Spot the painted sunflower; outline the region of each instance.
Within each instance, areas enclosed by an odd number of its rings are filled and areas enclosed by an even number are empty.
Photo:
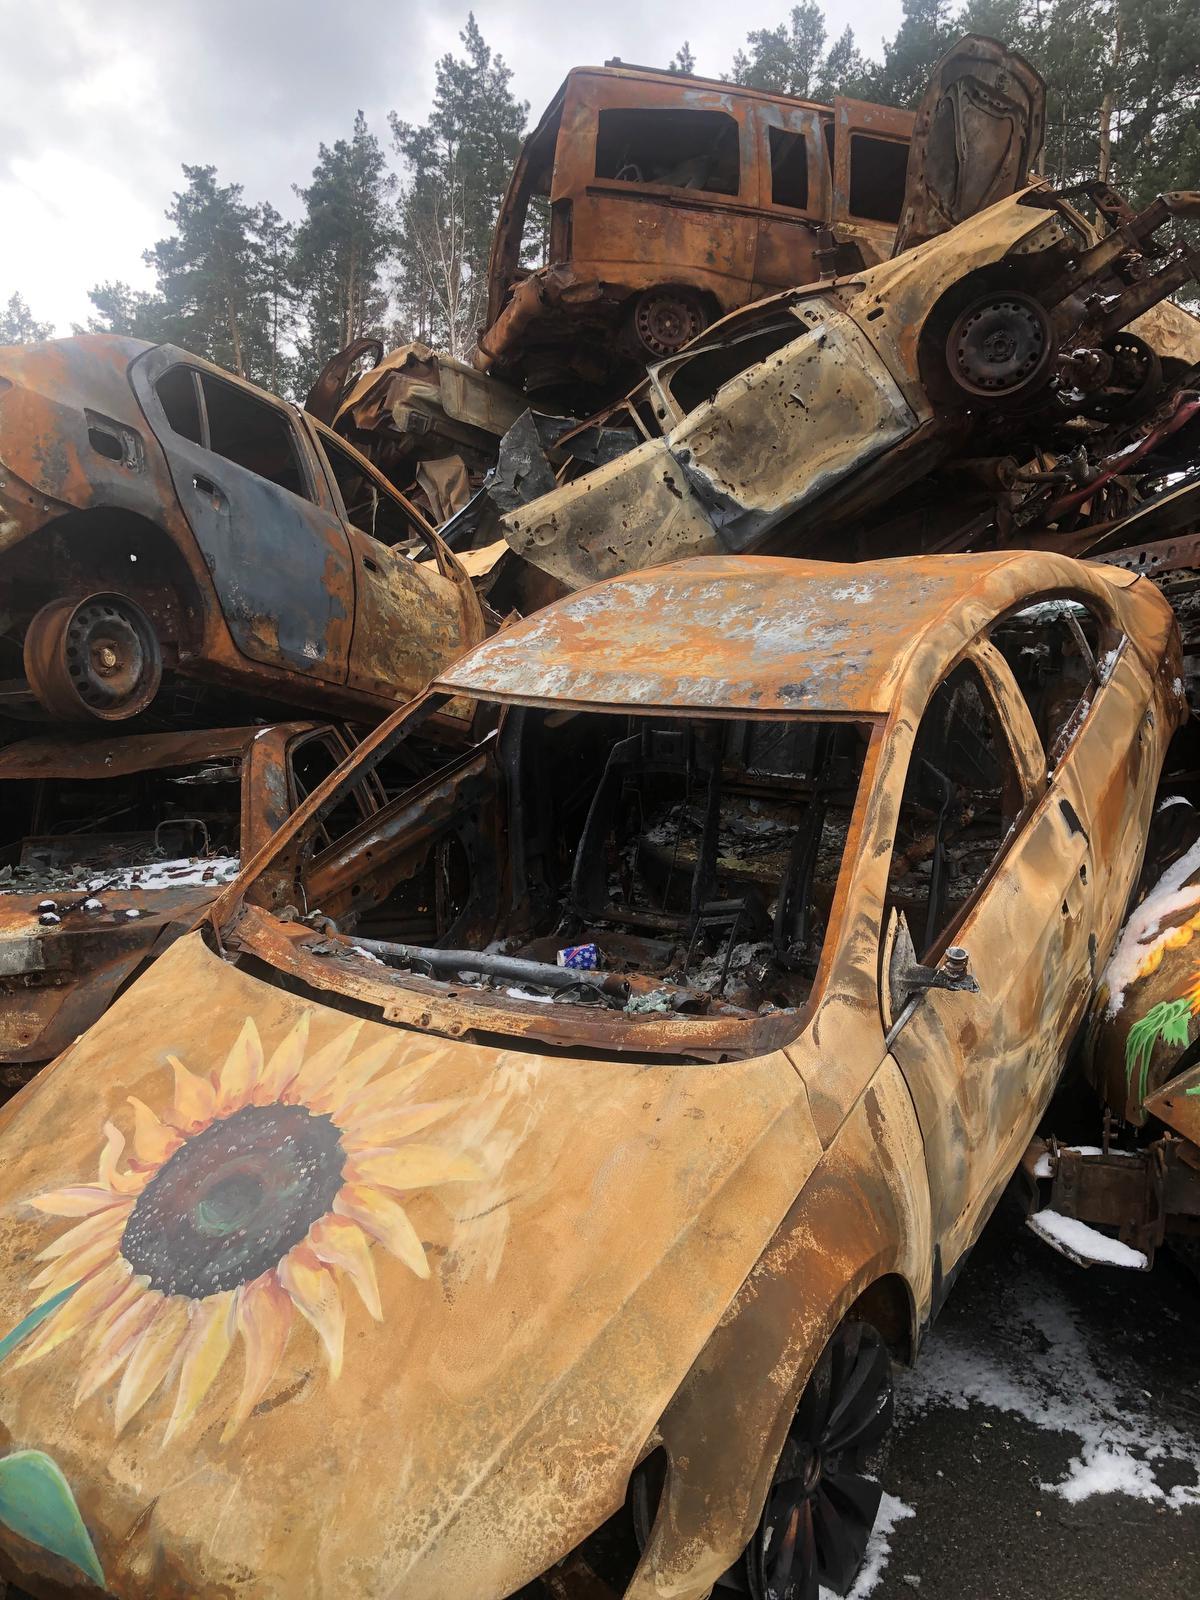
[[[353,1024],[322,1049],[307,1053],[310,1013],[304,1014],[267,1060],[255,1024],[249,1017],[222,1066],[209,1078],[168,1057],[175,1079],[173,1104],[161,1117],[133,1096],[132,1148],[115,1124],[106,1123],[97,1181],[42,1194],[28,1202],[40,1213],[74,1223],[37,1257],[39,1304],[26,1323],[39,1320],[16,1364],[27,1365],[83,1333],[76,1405],[119,1378],[115,1407],[117,1433],[170,1379],[176,1390],[164,1444],[191,1420],[240,1337],[245,1362],[241,1389],[222,1436],[234,1436],[271,1383],[299,1311],[320,1337],[331,1379],[342,1367],[345,1315],[341,1286],[349,1279],[373,1319],[383,1318],[371,1247],[378,1242],[422,1280],[431,1274],[424,1249],[401,1201],[410,1192],[484,1176],[471,1155],[418,1141],[415,1137],[448,1114],[459,1102],[414,1100],[409,1092],[430,1061],[385,1071],[397,1043],[389,1037],[353,1053],[362,1023]]]

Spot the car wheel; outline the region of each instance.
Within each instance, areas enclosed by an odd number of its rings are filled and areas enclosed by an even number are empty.
[[[34,616],[26,632],[23,650],[26,677],[40,705],[54,717],[72,721],[120,721],[136,715],[152,702],[161,683],[162,663],[158,639],[149,617],[133,600],[119,594],[99,593],[82,598],[64,598],[51,601]]]
[[[844,1322],[823,1351],[801,1398],[770,1485],[760,1523],[742,1559],[748,1588],[755,1600],[816,1600],[821,1586],[846,1595],[862,1563],[882,1498],[881,1485],[866,1474],[867,1459],[891,1428],[894,1409],[891,1361],[882,1337],[870,1323]]]
[[[946,339],[945,356],[950,380],[960,392],[974,400],[1004,405],[1032,393],[1049,379],[1057,347],[1049,315],[1040,301],[1023,292],[995,290],[976,299],[957,316]]]

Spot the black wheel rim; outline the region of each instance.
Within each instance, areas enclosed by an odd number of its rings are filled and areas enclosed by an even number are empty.
[[[840,1328],[824,1351],[806,1387],[777,1464],[759,1525],[743,1559],[747,1587],[756,1600],[817,1600],[820,1585],[843,1595],[849,1590],[862,1562],[881,1501],[882,1487],[865,1473],[865,1460],[891,1426],[894,1407],[890,1357],[878,1332],[867,1324],[849,1323]]]
[[[961,388],[977,396],[1008,396],[1028,389],[1046,374],[1054,348],[1050,322],[1043,307],[1031,297],[1017,293],[980,300],[960,314],[947,340],[947,354],[953,375]]]

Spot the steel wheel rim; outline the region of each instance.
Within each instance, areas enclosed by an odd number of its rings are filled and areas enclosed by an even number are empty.
[[[161,656],[154,628],[140,606],[120,595],[95,594],[78,601],[53,601],[36,615],[27,629],[24,652],[27,678],[39,702],[54,715],[70,719],[123,720],[140,712],[153,700],[161,681]]]
[[[675,353],[704,330],[705,320],[699,305],[688,297],[663,293],[652,293],[641,296],[635,312],[634,325],[637,336],[643,347],[655,356],[664,357]]]
[[[1034,297],[1017,293],[990,295],[969,306],[958,316],[947,338],[946,355],[954,380],[963,391],[982,397],[999,398],[1021,393],[1037,383],[1047,373],[1054,351],[1053,333],[1046,311]]]

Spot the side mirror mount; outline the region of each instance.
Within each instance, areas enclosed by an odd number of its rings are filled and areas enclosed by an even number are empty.
[[[893,910],[885,941],[885,971],[888,1030],[887,1042],[889,1046],[913,1012],[922,995],[932,989],[977,993],[980,987],[969,971],[970,962],[968,952],[960,946],[949,946],[936,969],[917,960],[910,930],[904,913]]]

